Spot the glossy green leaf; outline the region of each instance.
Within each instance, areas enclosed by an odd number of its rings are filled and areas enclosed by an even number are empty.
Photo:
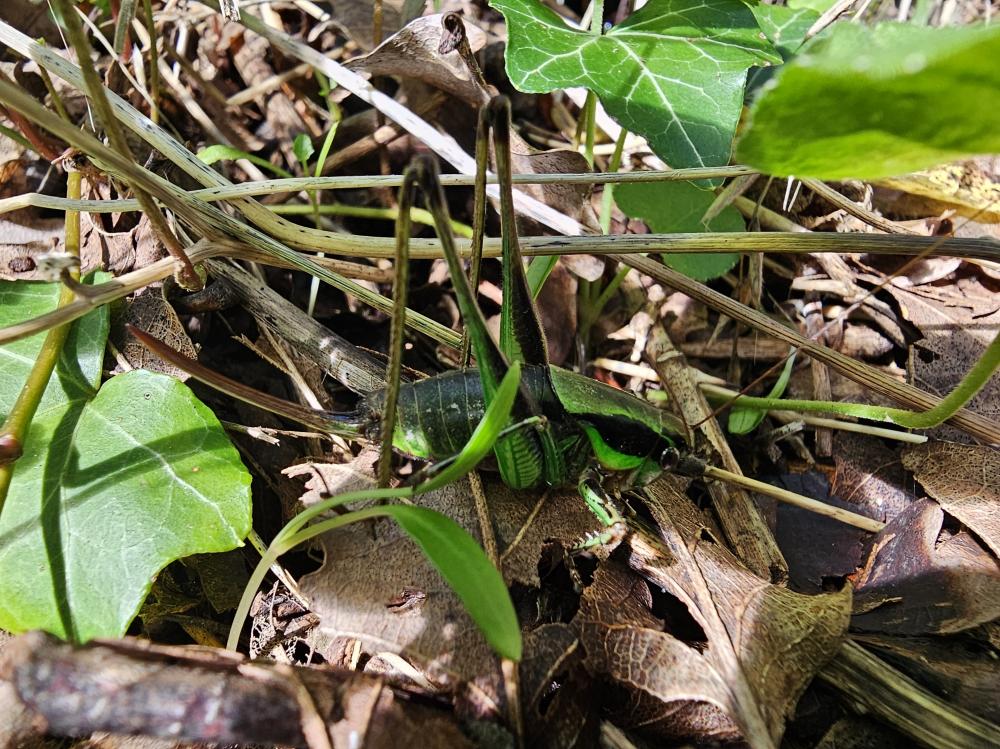
[[[765,88],[752,106],[750,123],[737,148],[738,159],[771,174],[828,179],[875,179],[924,169],[939,163],[978,154],[1000,152],[1000,26],[930,28],[888,23],[871,28],[855,24],[835,24],[829,31],[805,45]]]
[[[819,13],[807,7],[792,7],[773,5],[756,4],[752,8],[753,13],[763,31],[781,55],[782,59],[786,61],[795,53],[802,44],[808,31],[819,17]]]
[[[40,628],[70,639],[122,636],[143,601],[158,570],[176,558],[198,552],[217,551],[237,547],[250,528],[249,477],[215,417],[182,384],[166,376],[138,371],[115,377],[97,391],[108,328],[107,308],[98,309],[76,322],[31,426],[22,458],[17,462],[0,525],[0,627],[13,631]],[[54,307],[59,284],[0,283],[0,326],[31,317]],[[0,417],[9,410],[41,344],[41,335],[0,347]]]
[[[645,137],[658,155],[674,168],[728,164],[749,66],[772,64],[782,61],[762,33],[747,5],[737,0],[654,0],[602,36],[570,28],[562,18],[538,0],[492,0],[491,4],[505,15],[508,27],[507,72],[514,85],[522,91],[540,93],[573,86],[585,86],[597,94],[608,113],[624,127]]]
[[[732,434],[747,434],[756,428],[763,421],[767,410],[741,405],[738,399],[729,414],[727,427]],[[776,399],[781,397],[786,389],[792,373],[796,356],[794,352],[786,361],[781,374],[769,393],[768,398]]]
[[[715,199],[714,193],[701,189],[690,183],[678,182],[629,183],[618,185],[615,191],[615,199],[620,209],[630,217],[643,219],[652,230],[657,233],[741,232],[745,230],[743,218],[735,208],[728,206],[705,226],[702,218]],[[661,256],[667,265],[697,280],[709,280],[725,273],[735,265],[740,256],[734,253],[700,253],[696,254],[665,254]]]

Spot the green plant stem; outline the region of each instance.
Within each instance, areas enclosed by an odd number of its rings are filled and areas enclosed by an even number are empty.
[[[583,117],[585,122],[586,132],[584,157],[592,170],[594,166],[594,147],[596,139],[596,111],[597,97],[592,91],[588,91],[584,107]]]
[[[326,99],[328,111],[331,117],[331,124],[326,133],[314,170],[313,177],[321,177],[340,121],[340,109],[329,99],[329,83],[321,71],[316,70],[316,76],[320,81],[321,94]],[[313,277],[310,284],[310,289],[307,307],[307,315],[313,316],[319,288],[319,278]],[[319,198],[316,191],[311,190],[307,193],[313,209],[314,223],[317,229],[321,228]],[[319,257],[324,257],[323,253],[318,253]]]
[[[38,66],[38,71],[49,94],[52,100],[53,105],[60,117],[68,122],[72,121],[66,109],[61,97],[55,87],[46,69],[42,66]]]
[[[124,52],[125,47],[130,25],[135,12],[135,8],[136,0],[121,0],[115,31],[113,43],[113,48],[116,55],[121,58]]]
[[[49,330],[29,375],[0,432],[4,437],[13,438],[22,447],[27,441],[30,425],[60,356],[71,326],[67,323]],[[80,226],[79,213],[67,210],[65,218],[65,248],[67,253],[79,257],[80,237]],[[0,466],[0,515],[2,513],[16,464],[14,460]],[[79,172],[70,172],[67,176],[67,194],[72,199],[80,199],[82,176]],[[63,285],[57,306],[65,306],[75,301],[77,295],[70,287]],[[74,271],[71,275],[75,281],[79,279],[79,273]]]
[[[706,394],[715,401],[726,405],[737,404],[750,408],[774,410],[833,413],[839,415],[888,422],[912,429],[924,429],[937,426],[950,418],[980,391],[1000,365],[1000,334],[999,332],[974,365],[955,388],[934,407],[922,412],[886,407],[840,402],[788,399],[746,396],[709,384],[703,385]]]
[[[596,137],[596,118],[597,96],[593,91],[588,90],[584,108],[584,117],[586,125],[585,157],[592,170],[594,165],[594,148]],[[591,7],[590,33],[599,37],[603,31],[603,18],[604,0],[592,0]]]
[[[609,234],[610,230],[613,200],[614,190],[614,182],[607,184],[602,195],[602,200],[600,220],[601,230],[603,234]],[[623,127],[615,144],[615,148],[608,166],[608,172],[614,173],[618,171],[621,164],[624,145],[628,132]]]
[[[663,234],[602,236],[525,237],[520,240],[525,256],[572,254],[619,255],[653,253],[765,252],[779,254],[852,252],[885,255],[908,255],[924,253],[934,257],[958,257],[1000,261],[1000,241],[988,238],[929,237],[894,234],[846,234],[799,231],[775,232]],[[351,257],[392,257],[394,243],[388,238],[322,232],[309,235],[306,250],[325,251]],[[313,186],[311,178],[296,178],[197,190],[192,192],[176,191],[177,200],[212,202],[223,199],[237,200],[253,195],[307,189]],[[30,206],[60,210],[73,209],[93,213],[139,210],[138,202],[130,200],[77,201],[31,193],[0,200],[0,213]],[[431,259],[442,257],[435,241],[415,239],[412,246],[412,258]],[[587,174],[574,181],[596,183],[646,181],[620,178],[646,174],[630,172],[615,174]],[[500,253],[499,239],[486,240],[484,257],[498,257]],[[373,181],[347,177],[348,182],[339,182],[336,187],[359,186]],[[451,185],[470,184],[469,179],[453,175],[445,175]],[[255,222],[265,228],[272,228],[266,217],[255,215]],[[384,186],[400,185],[400,179],[394,176],[385,179]],[[263,206],[258,207],[273,219],[276,215]],[[468,246],[459,244],[459,252],[468,253]],[[247,245],[260,245],[248,240]]]
[[[396,252],[395,259],[395,276],[392,293],[394,306],[391,323],[388,353],[389,357],[386,374],[386,387],[381,426],[381,450],[376,473],[379,488],[388,488],[391,478],[391,466],[397,403],[400,387],[405,329],[405,316],[409,279],[409,244],[411,229],[411,209],[418,186],[418,175],[412,166],[408,172],[408,179],[400,190],[398,198],[398,219],[395,225]]]
[[[23,147],[29,150],[37,152],[32,143],[20,133],[13,129],[4,125],[0,124],[0,135],[5,136]],[[14,210],[12,207],[7,210]]]
[[[295,204],[269,206],[270,210],[279,215],[302,215],[311,214],[332,215],[396,221],[400,211],[395,207],[354,206],[335,203],[333,204],[320,204],[315,206]],[[410,214],[412,222],[434,227],[433,217],[425,209],[417,208],[412,208]],[[450,225],[456,235],[471,239],[473,235],[473,228],[456,220],[451,220]]]

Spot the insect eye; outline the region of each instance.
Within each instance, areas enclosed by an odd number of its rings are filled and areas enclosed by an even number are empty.
[[[664,449],[659,458],[659,466],[665,471],[671,471],[677,465],[680,458],[679,452],[673,446],[669,446]]]

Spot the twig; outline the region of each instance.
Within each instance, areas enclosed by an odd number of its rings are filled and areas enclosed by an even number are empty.
[[[925,745],[937,749],[968,749],[975,747],[990,749],[1000,746],[1000,729],[994,724],[957,706],[949,704],[853,642],[847,642],[819,674],[819,678],[882,721],[892,726]]]

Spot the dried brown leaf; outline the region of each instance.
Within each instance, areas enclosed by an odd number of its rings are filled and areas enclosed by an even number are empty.
[[[839,432],[835,435],[833,454],[836,471],[831,479],[831,493],[852,505],[855,512],[879,519],[890,519],[907,507],[917,497],[905,487],[911,484],[908,480],[897,448],[888,446],[883,440],[857,433]]]
[[[128,304],[125,321],[153,335],[190,358],[197,359],[197,352],[172,305],[164,299],[163,288],[149,288],[143,290]],[[125,340],[121,347],[121,352],[126,361],[134,368],[162,372],[184,381],[190,377],[185,372],[163,361],[128,333],[123,333]]]
[[[856,586],[852,626],[863,630],[912,635],[955,633],[1000,617],[1000,564],[967,533],[942,534],[944,514],[940,507],[930,500],[919,500],[892,519],[873,541],[873,546]]]
[[[577,280],[560,262],[553,269],[536,300],[539,314],[546,336],[550,362],[559,367],[572,355],[577,332]]]
[[[353,40],[363,49],[370,50],[373,46],[373,24],[372,3],[367,0],[340,0],[335,7],[334,20],[346,29]],[[382,35],[384,39],[399,30],[422,13],[426,5],[426,0],[383,0],[383,12]]]
[[[876,184],[887,190],[901,192],[904,196],[897,196],[887,192],[875,193],[881,205],[900,215],[920,217],[952,211],[983,223],[1000,223],[1000,160],[995,157],[984,157],[979,159],[943,165],[932,169],[907,175],[879,180]]]
[[[778,741],[797,700],[820,667],[837,651],[846,630],[850,606],[850,590],[816,596],[801,595],[771,584],[747,571],[733,555],[714,541],[688,499],[661,480],[650,487],[650,510],[658,526],[665,551],[658,559],[647,556],[637,565],[634,538],[632,566],[644,577],[678,600],[705,635],[694,643],[675,625],[666,625],[653,613],[650,589],[610,567],[597,572],[594,585],[586,591],[578,618],[590,665],[632,691],[633,706],[627,722],[673,733],[685,726],[694,733],[710,730],[709,739],[729,737],[737,731],[759,745]]]
[[[595,744],[597,724],[600,713],[596,683],[583,668],[584,653],[576,633],[568,624],[555,623],[542,626],[526,634],[524,642],[524,657],[519,666],[521,699],[529,746],[569,747],[591,746]]]
[[[931,442],[905,450],[903,456],[903,464],[932,497],[949,513],[962,522],[990,547],[994,554],[1000,557],[1000,455],[995,448],[940,442]]]
[[[975,363],[1000,329],[1000,298],[973,278],[961,278],[949,287],[921,287],[917,289],[904,289],[891,284],[888,289],[898,302],[904,314],[925,336],[913,346],[911,361],[913,384],[941,396],[947,395]],[[1000,373],[994,373],[983,389],[967,404],[967,408],[995,421],[1000,420]],[[932,436],[962,442],[970,442],[968,435],[950,427],[939,427],[931,432]]]
[[[442,26],[443,12],[414,19],[368,54],[345,63],[345,67],[368,76],[399,76],[416,79],[449,93],[476,107],[488,101],[491,95],[482,85],[478,70],[472,72],[457,49],[444,53],[438,51],[445,31]],[[486,34],[473,24],[463,22],[470,48],[474,54],[486,44]]]

